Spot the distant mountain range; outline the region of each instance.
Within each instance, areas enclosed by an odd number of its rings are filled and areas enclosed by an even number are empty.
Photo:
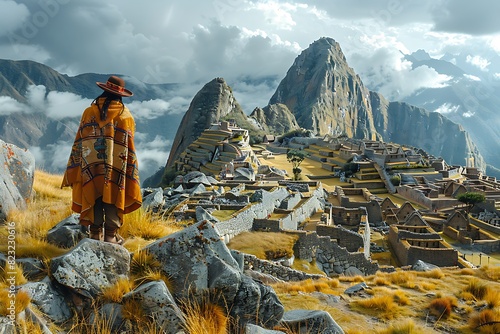
[[[413,69],[424,65],[434,69],[439,73],[450,77],[446,86],[439,88],[428,88],[422,89],[402,100],[406,102],[433,111],[438,111],[452,121],[462,125],[478,148],[488,165],[486,172],[490,175],[500,176],[500,171],[496,168],[500,167],[500,116],[498,112],[500,108],[500,97],[497,93],[500,88],[500,57],[494,55],[489,61],[488,71],[473,64],[473,60],[468,53],[456,55],[446,54],[439,59],[431,58],[429,54],[422,49],[404,58],[413,63]]]
[[[443,90],[423,90],[402,102],[389,102],[383,96],[366,88],[358,75],[348,66],[339,44],[330,38],[321,38],[313,43],[298,56],[265,107],[257,107],[248,117],[239,105],[230,88],[221,77],[205,84],[197,94],[192,89],[198,85],[168,84],[149,84],[127,77],[127,86],[135,95],[125,102],[135,107],[138,136],[138,156],[144,151],[144,159],[157,160],[154,151],[169,152],[173,143],[172,155],[180,154],[183,147],[203,130],[205,126],[221,117],[233,117],[244,123],[257,136],[269,132],[280,134],[299,127],[309,129],[319,135],[329,134],[345,134],[357,138],[365,138],[409,145],[425,149],[428,153],[443,157],[448,163],[465,165],[466,158],[472,158],[478,167],[487,168],[482,156],[483,151],[487,153],[487,162],[500,166],[500,159],[492,153],[500,142],[486,139],[481,136],[489,131],[497,137],[491,114],[491,125],[474,120],[476,126],[457,124],[459,120],[470,121],[474,118],[426,111],[415,104],[433,111],[447,103],[460,109],[458,96],[465,96],[464,89],[472,94],[479,83],[468,80],[463,71],[448,60],[433,60],[422,51],[406,57],[416,66],[432,66],[437,71],[457,78],[457,88],[449,87]],[[22,147],[33,148],[44,160],[44,169],[58,172],[63,169],[73,140],[81,112],[101,91],[94,82],[107,80],[108,74],[84,74],[73,77],[61,74],[45,65],[29,61],[0,60],[0,139]],[[162,168],[166,164],[166,159],[141,169],[143,179]],[[68,108],[68,116],[57,114],[46,107],[51,100],[58,108]],[[43,85],[46,90],[41,96],[33,93],[33,85]],[[85,99],[80,110],[67,100]],[[54,100],[52,92],[66,92],[65,99]],[[173,108],[173,101],[187,100]],[[484,107],[485,117],[491,109]],[[446,93],[450,100],[444,99],[441,95]]]

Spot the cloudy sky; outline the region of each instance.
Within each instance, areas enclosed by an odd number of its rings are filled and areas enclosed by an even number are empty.
[[[496,17],[500,11],[500,2],[492,0],[390,0],[382,1],[352,0],[348,1],[332,0],[293,1],[275,0],[199,0],[177,1],[158,0],[138,1],[108,0],[0,0],[0,57],[8,59],[31,59],[45,64],[70,75],[88,72],[128,74],[146,82],[206,82],[217,76],[222,76],[231,84],[242,85],[249,80],[272,76],[283,77],[297,55],[311,43],[322,36],[332,37],[339,42],[351,66],[361,75],[374,69],[395,80],[398,74],[410,71],[401,61],[400,54],[423,49],[436,56],[466,48],[478,52],[470,56],[487,63],[487,57],[500,49],[500,20]],[[433,84],[432,80],[440,80],[436,76],[422,73],[414,80],[422,80],[421,84]]]
[[[425,66],[412,71],[410,64],[402,59],[402,55],[424,48],[432,57],[440,57],[446,53],[465,53],[473,66],[487,72],[490,61],[500,50],[500,2],[492,0],[376,0],[324,0],[298,1],[274,0],[194,0],[180,1],[158,0],[136,1],[110,0],[0,0],[0,59],[28,59],[43,63],[63,73],[74,75],[87,72],[124,74],[149,83],[179,82],[193,84],[178,98],[178,108],[185,109],[192,95],[205,83],[216,77],[224,77],[248,114],[254,107],[265,105],[297,55],[311,43],[323,36],[334,38],[341,46],[350,66],[354,68],[369,88],[375,89],[391,99],[401,99],[422,87],[437,87],[447,79]],[[158,145],[162,138],[148,139]]]

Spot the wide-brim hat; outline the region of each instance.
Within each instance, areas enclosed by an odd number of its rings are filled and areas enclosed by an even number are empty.
[[[124,97],[129,97],[133,95],[133,93],[129,90],[125,88],[125,81],[121,78],[117,76],[110,76],[107,81],[106,83],[100,82],[96,82],[97,86],[98,86],[102,89],[111,93]]]

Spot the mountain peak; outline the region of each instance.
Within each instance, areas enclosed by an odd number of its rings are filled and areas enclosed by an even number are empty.
[[[425,50],[421,49],[420,49],[416,51],[412,53],[411,52],[411,56],[417,61],[421,61],[430,60],[431,58],[431,57]]]
[[[171,166],[178,157],[205,129],[210,127],[211,124],[231,115],[237,118],[247,118],[234,96],[231,89],[223,78],[218,77],[205,84],[199,92],[194,97],[178,128],[167,163],[167,167]]]

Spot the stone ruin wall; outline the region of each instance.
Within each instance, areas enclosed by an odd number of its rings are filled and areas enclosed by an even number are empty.
[[[458,253],[455,249],[441,248],[438,249],[434,248],[427,248],[411,246],[408,251],[407,258],[407,263],[403,265],[412,265],[418,260],[419,260],[436,265],[440,267],[455,266],[459,266],[458,257]]]
[[[309,279],[317,279],[327,277],[323,275],[318,275],[310,274],[290,268],[281,264],[277,264],[272,262],[273,261],[262,260],[253,255],[248,254],[244,254],[244,270],[250,269],[255,271],[275,277],[284,281],[299,281]]]
[[[341,207],[350,208],[356,208],[365,207],[368,213],[368,219],[371,224],[377,225],[383,221],[382,215],[382,211],[380,205],[373,197],[369,191],[363,188],[352,189],[346,188],[336,187],[337,198],[339,202]],[[367,202],[351,202],[349,197],[344,194],[361,194]]]
[[[354,267],[360,270],[363,274],[368,275],[374,274],[379,268],[378,264],[365,259],[364,254],[359,252],[351,253],[347,251],[345,247],[340,247],[336,242],[331,240],[329,236],[320,236],[315,232],[296,231],[287,233],[297,234],[299,238],[294,246],[294,254],[296,258],[303,259],[309,262],[316,261],[318,267],[330,276],[335,276],[342,273],[350,267]]]
[[[327,236],[332,239],[336,239],[339,246],[344,247],[351,252],[356,252],[364,246],[363,238],[360,234],[346,229],[342,227],[324,225],[320,224],[316,226],[316,231],[319,236]]]
[[[236,215],[236,216],[225,221],[216,223],[216,227],[219,233],[226,243],[230,241],[234,236],[242,232],[252,230],[254,219],[263,219],[268,217],[281,202],[285,198],[289,195],[288,191],[284,188],[279,187],[270,192],[262,191],[262,201],[250,204],[248,207],[241,210]]]

